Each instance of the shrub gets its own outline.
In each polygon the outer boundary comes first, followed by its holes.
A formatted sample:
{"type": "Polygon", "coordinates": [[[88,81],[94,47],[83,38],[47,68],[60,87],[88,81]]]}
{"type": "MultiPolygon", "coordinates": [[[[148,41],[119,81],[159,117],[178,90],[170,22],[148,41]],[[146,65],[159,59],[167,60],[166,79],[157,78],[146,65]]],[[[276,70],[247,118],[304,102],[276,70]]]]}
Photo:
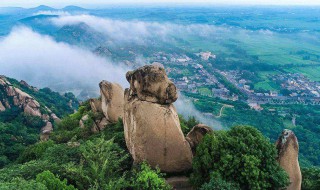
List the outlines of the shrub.
{"type": "Polygon", "coordinates": [[[153,170],[145,163],[142,163],[137,170],[134,171],[134,176],[132,179],[132,185],[133,189],[142,190],[167,190],[172,189],[166,182],[162,174],[161,174],[159,169],[153,170]]]}
{"type": "Polygon", "coordinates": [[[83,161],[78,168],[71,171],[70,170],[71,174],[82,180],[78,180],[77,186],[83,188],[88,188],[90,185],[92,189],[124,189],[127,185],[124,179],[123,174],[126,167],[123,163],[125,163],[128,158],[128,155],[118,145],[113,142],[113,139],[109,140],[105,140],[103,136],[88,141],[80,147],[81,152],[83,161]]]}
{"type": "Polygon", "coordinates": [[[278,189],[287,186],[288,182],[288,177],[284,170],[282,170],[276,161],[277,152],[274,145],[269,142],[259,131],[252,127],[246,126],[237,126],[228,131],[215,131],[214,133],[206,135],[197,148],[193,163],[193,171],[191,181],[194,186],[200,187],[201,185],[210,181],[210,172],[218,172],[223,180],[228,181],[232,181],[239,184],[241,189],[278,189]]]}
{"type": "Polygon", "coordinates": [[[40,159],[45,152],[48,148],[54,146],[54,142],[51,140],[48,141],[40,142],[30,146],[25,149],[22,153],[17,160],[18,163],[24,163],[33,160],[40,159]]]}
{"type": "Polygon", "coordinates": [[[14,189],[17,190],[48,190],[44,184],[37,182],[33,180],[29,181],[27,181],[21,178],[15,178],[10,181],[11,182],[0,183],[0,189],[3,190],[10,190],[14,189]]]}
{"type": "Polygon", "coordinates": [[[319,190],[320,188],[320,168],[316,168],[312,167],[314,168],[302,168],[302,178],[303,176],[302,183],[302,189],[305,190],[319,190]]]}
{"type": "Polygon", "coordinates": [[[44,171],[36,176],[36,181],[45,185],[46,186],[48,190],[77,190],[71,185],[67,185],[67,181],[65,178],[62,182],[59,178],[49,171],[44,171]]]}
{"type": "Polygon", "coordinates": [[[234,183],[228,182],[222,179],[219,173],[213,172],[215,173],[212,173],[210,178],[211,178],[209,182],[202,185],[200,189],[201,190],[240,190],[239,185],[234,183]]]}

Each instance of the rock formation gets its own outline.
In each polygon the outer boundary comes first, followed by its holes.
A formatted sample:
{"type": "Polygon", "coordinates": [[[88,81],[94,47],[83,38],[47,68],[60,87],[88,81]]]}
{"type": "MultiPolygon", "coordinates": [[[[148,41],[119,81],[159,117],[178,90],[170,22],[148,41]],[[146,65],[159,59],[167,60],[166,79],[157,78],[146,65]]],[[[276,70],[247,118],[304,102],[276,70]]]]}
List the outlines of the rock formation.
{"type": "Polygon", "coordinates": [[[40,140],[45,141],[47,141],[49,138],[49,136],[53,130],[53,127],[51,122],[47,122],[45,126],[41,129],[40,140]]]}
{"type": "Polygon", "coordinates": [[[123,118],[124,97],[124,91],[122,87],[119,84],[107,82],[108,81],[103,81],[99,83],[101,95],[101,108],[104,114],[104,115],[108,122],[113,123],[117,122],[119,118],[123,118]]]}
{"type": "MultiPolygon", "coordinates": [[[[115,83],[111,83],[107,81],[103,81],[99,83],[101,96],[101,99],[93,99],[93,98],[89,100],[91,110],[95,116],[93,119],[93,123],[91,127],[91,132],[98,132],[102,130],[109,124],[117,122],[119,118],[123,118],[124,97],[124,93],[123,89],[120,85],[115,83]]],[[[79,123],[80,127],[84,129],[86,121],[89,119],[89,115],[84,115],[81,119],[79,123]]]]}
{"type": "Polygon", "coordinates": [[[0,77],[0,85],[1,89],[5,94],[5,96],[3,96],[1,101],[5,103],[5,107],[1,104],[4,108],[0,109],[0,111],[4,111],[6,107],[7,108],[11,109],[11,105],[9,103],[9,99],[12,100],[14,106],[15,106],[19,107],[23,109],[25,113],[34,116],[41,116],[40,108],[40,104],[32,97],[28,94],[17,88],[11,85],[11,83],[4,77],[0,77]]]}
{"type": "Polygon", "coordinates": [[[285,129],[280,136],[276,144],[276,145],[278,152],[278,161],[281,167],[288,173],[290,180],[290,184],[287,189],[288,190],[300,190],[301,188],[301,184],[302,178],[299,164],[298,160],[298,156],[299,148],[298,141],[295,135],[291,130],[285,129]]]}
{"type": "Polygon", "coordinates": [[[187,134],[186,139],[189,143],[193,153],[194,155],[196,150],[197,145],[201,142],[204,136],[208,133],[212,132],[212,129],[209,127],[203,124],[199,124],[195,126],[194,126],[191,131],[187,134]]]}
{"type": "Polygon", "coordinates": [[[192,152],[189,144],[186,140],[181,130],[179,119],[175,108],[172,104],[178,97],[175,85],[169,80],[163,68],[153,65],[148,65],[127,73],[126,78],[130,84],[130,88],[125,90],[124,119],[124,128],[126,143],[135,163],[139,163],[146,160],[152,167],[159,167],[164,172],[179,172],[187,170],[191,168],[192,156],[192,152]]]}
{"type": "MultiPolygon", "coordinates": [[[[52,123],[48,121],[51,119],[55,121],[55,122],[59,122],[60,120],[51,110],[46,107],[43,108],[48,112],[46,113],[41,113],[40,109],[41,107],[40,103],[33,98],[32,96],[18,88],[14,86],[8,81],[6,77],[2,76],[0,76],[0,112],[13,107],[19,107],[26,114],[33,116],[41,117],[46,124],[42,129],[40,135],[41,140],[46,140],[49,138],[49,134],[53,131],[52,123]]],[[[21,81],[20,84],[21,85],[28,88],[29,89],[34,91],[38,91],[38,89],[29,85],[24,81],[21,81]]]]}

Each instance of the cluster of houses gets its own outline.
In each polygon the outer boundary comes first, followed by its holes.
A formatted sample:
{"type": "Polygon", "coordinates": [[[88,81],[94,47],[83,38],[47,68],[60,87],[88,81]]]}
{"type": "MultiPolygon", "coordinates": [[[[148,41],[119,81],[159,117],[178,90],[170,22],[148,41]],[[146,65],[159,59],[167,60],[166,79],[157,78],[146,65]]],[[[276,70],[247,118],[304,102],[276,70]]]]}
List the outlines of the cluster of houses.
{"type": "Polygon", "coordinates": [[[289,96],[294,97],[320,97],[320,83],[318,82],[312,81],[302,74],[298,73],[283,73],[285,74],[280,74],[272,76],[272,81],[273,79],[276,83],[280,84],[283,89],[287,89],[290,93],[289,96]]]}
{"type": "MultiPolygon", "coordinates": [[[[256,110],[262,110],[260,105],[263,104],[320,104],[320,83],[311,81],[305,76],[301,74],[292,74],[288,73],[270,76],[270,78],[280,85],[282,89],[286,89],[290,94],[282,94],[278,91],[272,91],[261,93],[254,90],[250,84],[251,82],[241,77],[241,72],[235,70],[225,71],[221,71],[215,68],[214,71],[225,77],[225,78],[243,93],[247,95],[248,99],[247,102],[250,107],[256,110]]],[[[176,85],[179,90],[182,91],[201,94],[202,92],[198,90],[204,87],[209,89],[211,93],[206,93],[207,96],[218,97],[222,99],[235,101],[238,100],[238,95],[232,94],[228,88],[218,80],[214,74],[206,70],[203,64],[211,58],[215,60],[216,56],[210,52],[201,52],[196,54],[197,58],[191,58],[186,55],[181,55],[173,53],[156,52],[154,55],[152,60],[163,63],[166,67],[168,75],[174,74],[179,77],[172,77],[171,79],[176,85]],[[185,70],[192,71],[193,74],[185,75],[185,70]]]]}

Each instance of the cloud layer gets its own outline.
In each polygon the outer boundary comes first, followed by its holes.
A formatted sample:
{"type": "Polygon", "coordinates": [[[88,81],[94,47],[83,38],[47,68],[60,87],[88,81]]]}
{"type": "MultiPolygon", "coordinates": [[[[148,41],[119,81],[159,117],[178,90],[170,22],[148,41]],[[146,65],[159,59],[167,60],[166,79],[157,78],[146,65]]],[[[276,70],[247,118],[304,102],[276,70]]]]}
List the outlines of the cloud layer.
{"type": "Polygon", "coordinates": [[[202,37],[209,37],[223,35],[231,31],[227,28],[204,24],[193,24],[185,25],[169,23],[150,22],[136,21],[135,20],[125,21],[98,17],[90,15],[65,15],[55,18],[51,18],[50,20],[55,26],[61,27],[67,25],[76,25],[82,23],[84,23],[89,26],[96,31],[105,35],[112,41],[116,43],[126,42],[132,44],[132,43],[145,44],[150,44],[150,43],[163,41],[172,43],[174,41],[174,37],[180,37],[186,35],[190,35],[202,37]]]}
{"type": "Polygon", "coordinates": [[[79,89],[98,90],[98,83],[102,80],[107,80],[113,82],[117,82],[124,86],[128,85],[125,79],[125,74],[128,68],[123,68],[95,55],[89,51],[65,44],[54,41],[51,37],[38,34],[30,29],[25,27],[17,27],[6,37],[0,40],[0,73],[17,79],[23,79],[30,82],[33,85],[41,87],[45,87],[49,86],[55,90],[75,90],[79,89]]]}

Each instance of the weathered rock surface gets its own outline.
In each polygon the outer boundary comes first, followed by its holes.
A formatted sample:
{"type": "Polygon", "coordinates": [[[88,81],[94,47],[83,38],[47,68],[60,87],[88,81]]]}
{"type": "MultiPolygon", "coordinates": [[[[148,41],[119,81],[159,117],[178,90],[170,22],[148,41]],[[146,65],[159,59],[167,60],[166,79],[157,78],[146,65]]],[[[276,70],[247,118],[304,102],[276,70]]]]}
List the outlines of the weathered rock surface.
{"type": "MultiPolygon", "coordinates": [[[[41,132],[40,137],[43,140],[47,140],[49,137],[49,135],[53,129],[52,124],[48,121],[52,118],[55,122],[59,122],[60,120],[53,112],[46,107],[43,108],[50,114],[50,116],[47,114],[40,111],[41,106],[38,101],[37,101],[30,95],[19,88],[15,87],[8,81],[6,77],[2,76],[0,76],[0,92],[1,90],[2,94],[0,97],[0,112],[13,107],[19,107],[24,113],[32,116],[36,116],[40,117],[46,122],[46,126],[43,127],[41,132]]],[[[24,81],[21,81],[20,84],[30,89],[30,90],[37,91],[37,89],[36,88],[29,85],[24,81]]]]}
{"type": "Polygon", "coordinates": [[[140,101],[145,101],[162,104],[168,104],[172,103],[176,101],[178,97],[177,90],[174,84],[168,78],[166,74],[165,69],[157,65],[147,65],[134,71],[131,71],[126,74],[127,79],[130,84],[130,94],[138,97],[140,101]]]}
{"type": "Polygon", "coordinates": [[[92,98],[88,101],[90,101],[91,110],[95,113],[99,112],[103,112],[102,109],[102,103],[100,99],[96,99],[92,98]]]}
{"type": "Polygon", "coordinates": [[[0,112],[3,111],[7,110],[6,109],[0,100],[0,112]]]}
{"type": "Polygon", "coordinates": [[[281,167],[288,173],[290,180],[290,184],[287,188],[287,190],[300,190],[301,188],[302,177],[299,164],[298,159],[299,148],[298,141],[295,135],[291,130],[285,129],[280,136],[276,144],[278,152],[278,161],[281,167]]]}
{"type": "Polygon", "coordinates": [[[208,133],[212,132],[213,130],[209,127],[203,124],[199,124],[195,126],[194,126],[188,134],[187,133],[186,139],[189,143],[193,153],[194,155],[196,150],[197,145],[201,142],[204,136],[208,133]]]}
{"type": "MultiPolygon", "coordinates": [[[[26,114],[28,114],[34,116],[41,116],[40,108],[40,104],[32,97],[18,88],[12,86],[10,82],[5,79],[7,78],[0,76],[0,81],[1,89],[6,93],[6,97],[3,98],[2,101],[5,102],[5,105],[2,104],[2,107],[11,109],[11,107],[8,100],[9,96],[12,100],[14,105],[22,108],[26,114]]],[[[6,109],[0,108],[0,111],[4,111],[6,109]]]]}
{"type": "Polygon", "coordinates": [[[177,112],[172,104],[177,98],[176,88],[173,83],[169,81],[163,68],[155,66],[149,65],[132,72],[127,72],[127,78],[130,84],[130,89],[126,89],[125,94],[124,117],[124,128],[126,143],[135,163],[139,163],[146,160],[152,167],[158,167],[165,172],[178,172],[185,171],[191,168],[192,156],[192,152],[189,144],[186,140],[182,132],[177,112]]]}
{"type": "MultiPolygon", "coordinates": [[[[117,123],[119,118],[123,119],[124,96],[124,92],[122,87],[118,84],[114,83],[111,83],[107,81],[102,81],[99,83],[101,98],[95,99],[93,98],[89,100],[91,110],[94,114],[93,118],[93,123],[91,127],[92,132],[98,132],[103,130],[108,124],[117,123]]],[[[81,128],[85,128],[85,121],[89,120],[89,115],[84,115],[82,119],[80,120],[79,124],[81,128]]]]}
{"type": "MultiPolygon", "coordinates": [[[[112,123],[116,123],[117,122],[119,118],[123,118],[124,97],[124,91],[122,87],[119,84],[107,82],[108,81],[103,81],[98,85],[100,86],[101,98],[101,108],[108,122],[112,123]]],[[[99,110],[99,105],[98,108],[95,105],[95,109],[99,110]]]]}
{"type": "Polygon", "coordinates": [[[41,129],[40,140],[45,141],[47,141],[49,139],[49,135],[52,133],[53,129],[52,123],[51,122],[47,122],[45,126],[41,129]]]}

